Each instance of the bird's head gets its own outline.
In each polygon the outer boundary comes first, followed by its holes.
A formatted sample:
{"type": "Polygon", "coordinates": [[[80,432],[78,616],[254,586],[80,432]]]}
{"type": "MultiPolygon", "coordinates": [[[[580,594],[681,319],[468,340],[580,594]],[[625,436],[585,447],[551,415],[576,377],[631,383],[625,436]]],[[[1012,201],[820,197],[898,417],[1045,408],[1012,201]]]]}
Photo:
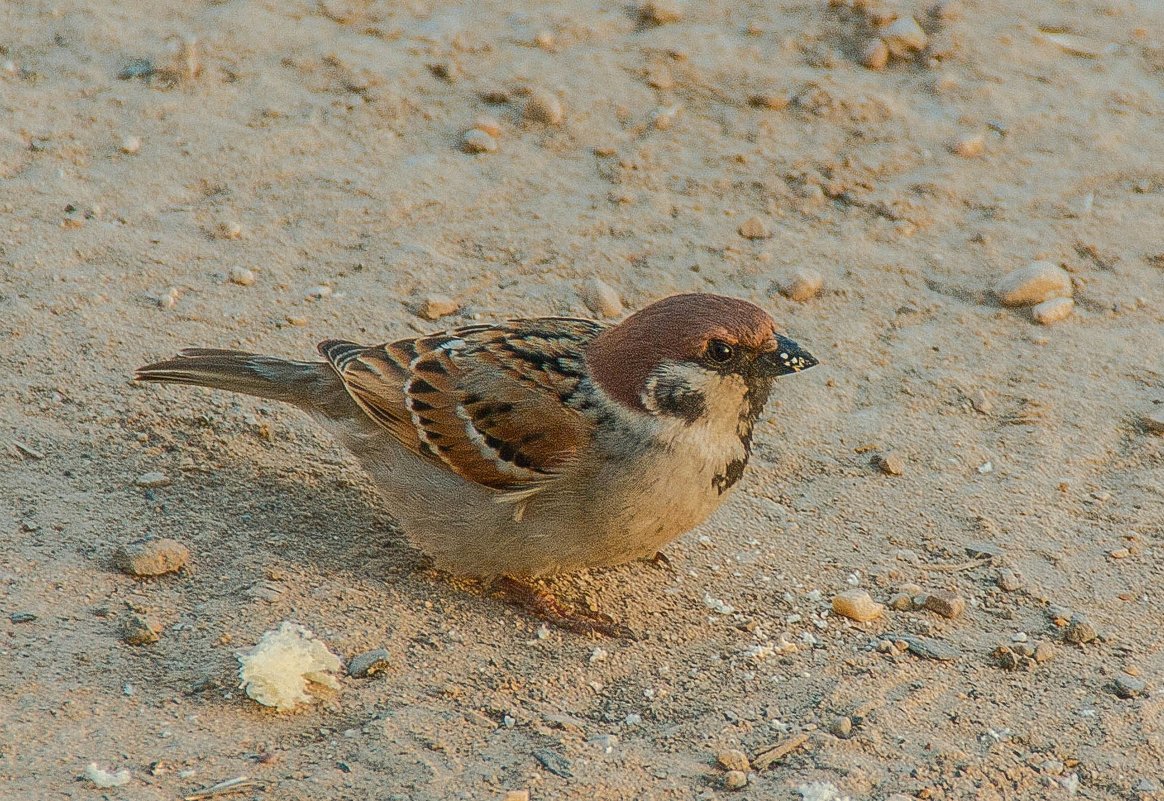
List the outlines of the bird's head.
{"type": "Polygon", "coordinates": [[[795,342],[779,333],[771,316],[760,307],[743,300],[711,294],[695,293],[672,296],[651,304],[594,338],[585,355],[596,383],[608,395],[629,408],[655,415],[669,415],[693,423],[708,415],[737,409],[740,419],[757,420],[776,378],[813,367],[819,362],[795,342]]]}

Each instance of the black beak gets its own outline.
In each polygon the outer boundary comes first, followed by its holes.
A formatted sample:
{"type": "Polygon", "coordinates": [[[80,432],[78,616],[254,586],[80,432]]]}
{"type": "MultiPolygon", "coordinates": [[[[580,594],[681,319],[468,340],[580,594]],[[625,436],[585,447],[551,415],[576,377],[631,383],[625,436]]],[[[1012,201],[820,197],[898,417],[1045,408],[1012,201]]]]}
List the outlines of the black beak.
{"type": "Polygon", "coordinates": [[[756,369],[760,374],[774,378],[799,372],[811,368],[819,363],[815,357],[792,340],[777,334],[775,338],[776,347],[759,355],[755,362],[756,369]]]}

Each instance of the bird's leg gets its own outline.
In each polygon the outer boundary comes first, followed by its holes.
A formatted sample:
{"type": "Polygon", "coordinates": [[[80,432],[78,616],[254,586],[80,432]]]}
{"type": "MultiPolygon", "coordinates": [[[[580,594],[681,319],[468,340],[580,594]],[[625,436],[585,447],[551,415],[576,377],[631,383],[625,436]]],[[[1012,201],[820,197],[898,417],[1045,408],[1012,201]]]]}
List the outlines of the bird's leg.
{"type": "Polygon", "coordinates": [[[526,611],[556,627],[577,633],[595,633],[614,638],[633,638],[633,631],[604,613],[580,610],[559,600],[545,587],[502,575],[494,581],[493,587],[505,601],[526,611]]]}

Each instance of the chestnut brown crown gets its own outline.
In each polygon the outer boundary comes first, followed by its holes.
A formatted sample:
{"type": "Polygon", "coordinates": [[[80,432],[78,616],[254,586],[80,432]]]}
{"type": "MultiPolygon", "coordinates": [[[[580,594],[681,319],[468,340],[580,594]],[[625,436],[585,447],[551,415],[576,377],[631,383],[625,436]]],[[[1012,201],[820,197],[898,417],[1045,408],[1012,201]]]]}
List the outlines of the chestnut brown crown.
{"type": "Polygon", "coordinates": [[[596,382],[609,396],[631,408],[643,410],[642,394],[652,373],[667,362],[695,365],[709,371],[739,374],[750,382],[769,384],[777,377],[810,368],[819,362],[796,343],[779,333],[771,316],[755,304],[740,299],[705,293],[689,293],[665,298],[644,308],[596,337],[586,349],[586,358],[596,382]]]}

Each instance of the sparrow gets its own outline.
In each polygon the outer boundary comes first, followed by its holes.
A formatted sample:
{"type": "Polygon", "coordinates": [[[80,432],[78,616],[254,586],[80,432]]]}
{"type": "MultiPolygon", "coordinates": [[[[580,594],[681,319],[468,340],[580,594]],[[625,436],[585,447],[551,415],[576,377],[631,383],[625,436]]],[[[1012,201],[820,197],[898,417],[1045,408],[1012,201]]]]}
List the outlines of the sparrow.
{"type": "Polygon", "coordinates": [[[325,361],[296,361],[232,350],[194,348],[136,370],[136,380],[197,385],[287,402],[308,413],[354,454],[382,491],[406,535],[445,572],[488,579],[532,580],[558,573],[620,564],[657,553],[661,547],[705,520],[729,495],[746,470],[755,429],[776,378],[812,368],[818,360],[780,332],[770,314],[748,301],[698,292],[663,298],[615,324],[568,317],[546,317],[473,325],[372,346],[327,339],[317,347],[325,361]]]}

